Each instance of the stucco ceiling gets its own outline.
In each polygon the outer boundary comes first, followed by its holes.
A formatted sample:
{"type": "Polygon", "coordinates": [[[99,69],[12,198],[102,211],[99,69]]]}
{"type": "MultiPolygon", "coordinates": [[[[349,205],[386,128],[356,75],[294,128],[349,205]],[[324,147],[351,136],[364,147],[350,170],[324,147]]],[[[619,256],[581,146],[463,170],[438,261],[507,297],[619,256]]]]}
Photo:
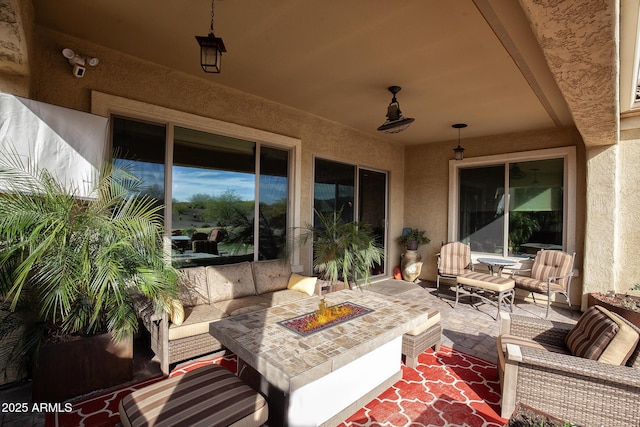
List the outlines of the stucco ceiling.
{"type": "Polygon", "coordinates": [[[573,124],[570,112],[546,64],[523,11],[516,0],[218,0],[215,4],[215,34],[223,39],[228,51],[223,57],[221,74],[205,74],[199,66],[199,48],[193,36],[208,34],[212,7],[209,0],[176,1],[172,0],[34,0],[36,21],[40,25],[110,48],[317,115],[353,128],[405,144],[455,140],[458,132],[450,125],[462,122],[469,125],[461,134],[466,138],[567,126],[573,124]],[[383,122],[391,96],[387,89],[391,84],[403,87],[398,97],[403,114],[416,120],[408,130],[397,134],[381,134],[375,130],[383,122]]]}

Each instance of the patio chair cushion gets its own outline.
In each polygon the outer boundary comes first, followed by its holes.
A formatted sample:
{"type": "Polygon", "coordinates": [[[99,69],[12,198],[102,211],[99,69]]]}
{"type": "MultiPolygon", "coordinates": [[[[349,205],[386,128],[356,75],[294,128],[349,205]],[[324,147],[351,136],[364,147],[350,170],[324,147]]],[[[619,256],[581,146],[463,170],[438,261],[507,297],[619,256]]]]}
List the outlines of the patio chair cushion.
{"type": "Polygon", "coordinates": [[[186,373],[182,375],[163,380],[133,392],[122,399],[119,406],[120,418],[124,426],[152,425],[157,427],[183,425],[230,426],[259,426],[265,423],[268,417],[268,407],[264,398],[225,368],[219,365],[209,365],[186,373]]]}
{"type": "Polygon", "coordinates": [[[547,283],[547,281],[542,281],[531,277],[523,276],[519,276],[515,275],[514,278],[516,287],[529,291],[540,293],[546,293],[548,288],[552,291],[560,291],[564,290],[564,286],[554,282],[547,283]]]}
{"type": "Polygon", "coordinates": [[[620,328],[616,322],[614,321],[596,306],[592,306],[583,314],[574,327],[570,330],[565,339],[565,343],[573,355],[593,360],[598,360],[606,348],[618,332],[620,328]]]}
{"type": "Polygon", "coordinates": [[[467,268],[469,266],[471,259],[469,246],[459,242],[452,242],[443,246],[440,251],[439,274],[441,275],[454,277],[472,271],[467,268]]]}
{"type": "Polygon", "coordinates": [[[465,285],[483,289],[495,292],[503,292],[514,287],[514,281],[513,279],[476,272],[470,272],[465,274],[464,274],[457,277],[457,282],[462,285],[465,285]]]}

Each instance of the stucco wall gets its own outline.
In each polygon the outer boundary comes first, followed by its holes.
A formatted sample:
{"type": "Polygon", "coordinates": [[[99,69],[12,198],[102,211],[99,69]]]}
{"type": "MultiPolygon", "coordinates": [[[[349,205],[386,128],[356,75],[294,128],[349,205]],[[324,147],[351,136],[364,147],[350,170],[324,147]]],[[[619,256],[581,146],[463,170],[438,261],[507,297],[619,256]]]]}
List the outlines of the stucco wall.
{"type": "MultiPolygon", "coordinates": [[[[457,144],[457,140],[409,147],[405,150],[405,216],[404,226],[425,229],[432,242],[420,247],[419,251],[422,255],[424,263],[420,278],[428,280],[435,280],[437,271],[436,256],[443,241],[447,241],[448,216],[449,160],[453,158],[453,149],[457,144]]],[[[462,139],[462,145],[465,149],[465,158],[567,146],[576,146],[577,180],[576,256],[576,267],[579,275],[582,268],[585,220],[585,150],[580,134],[574,128],[515,134],[509,134],[473,139],[462,139]]],[[[581,277],[577,277],[573,282],[572,301],[580,303],[581,277]]]]}
{"type": "Polygon", "coordinates": [[[33,17],[33,10],[31,2],[22,2],[18,0],[0,0],[0,91],[24,97],[28,96],[29,80],[29,46],[33,17]]]}
{"type": "MultiPolygon", "coordinates": [[[[402,226],[403,210],[404,160],[398,146],[373,135],[368,135],[295,109],[225,87],[215,83],[215,76],[204,75],[200,78],[177,72],[59,33],[36,26],[32,51],[34,64],[30,97],[37,100],[90,112],[90,91],[93,90],[271,132],[302,139],[302,190],[301,217],[302,225],[311,221],[312,205],[311,195],[313,155],[360,165],[389,172],[390,197],[389,204],[390,236],[399,234],[402,226]],[[94,68],[88,67],[85,77],[78,79],[72,75],[71,68],[60,52],[65,47],[100,58],[100,64],[94,68]]],[[[390,259],[399,258],[399,248],[394,244],[390,244],[390,259]]],[[[302,255],[305,271],[309,272],[310,256],[309,252],[302,255]]]]}
{"type": "Polygon", "coordinates": [[[621,132],[621,140],[618,146],[620,162],[619,167],[619,196],[617,261],[615,289],[611,288],[605,290],[614,290],[620,293],[632,293],[640,296],[640,290],[631,290],[635,285],[640,284],[640,265],[638,258],[640,251],[640,167],[640,128],[621,132]]]}

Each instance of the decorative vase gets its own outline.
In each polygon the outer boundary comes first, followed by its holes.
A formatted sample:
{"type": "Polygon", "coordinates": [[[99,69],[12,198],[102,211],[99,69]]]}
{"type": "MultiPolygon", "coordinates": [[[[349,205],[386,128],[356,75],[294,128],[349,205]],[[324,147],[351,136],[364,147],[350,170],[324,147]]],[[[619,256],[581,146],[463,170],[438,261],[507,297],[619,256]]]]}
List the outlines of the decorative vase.
{"type": "Polygon", "coordinates": [[[419,277],[421,270],[422,264],[423,264],[421,255],[415,250],[406,250],[402,255],[401,264],[401,268],[403,280],[413,282],[419,277]]]}

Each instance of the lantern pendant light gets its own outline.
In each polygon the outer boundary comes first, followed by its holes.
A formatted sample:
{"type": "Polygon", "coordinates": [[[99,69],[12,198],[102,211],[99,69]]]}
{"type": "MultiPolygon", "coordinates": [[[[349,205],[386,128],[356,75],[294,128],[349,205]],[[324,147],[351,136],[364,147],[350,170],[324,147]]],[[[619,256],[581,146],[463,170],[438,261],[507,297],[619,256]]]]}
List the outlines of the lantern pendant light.
{"type": "Polygon", "coordinates": [[[460,129],[467,127],[467,124],[464,124],[461,123],[457,124],[453,124],[452,127],[458,129],[458,143],[457,147],[453,149],[454,153],[454,159],[457,160],[463,160],[464,158],[464,148],[460,146],[460,129]]]}
{"type": "Polygon", "coordinates": [[[222,38],[216,37],[214,34],[214,0],[212,0],[211,9],[211,23],[208,36],[195,36],[197,41],[200,46],[200,62],[204,71],[208,73],[220,73],[221,69],[221,61],[222,53],[226,51],[222,38]]]}

